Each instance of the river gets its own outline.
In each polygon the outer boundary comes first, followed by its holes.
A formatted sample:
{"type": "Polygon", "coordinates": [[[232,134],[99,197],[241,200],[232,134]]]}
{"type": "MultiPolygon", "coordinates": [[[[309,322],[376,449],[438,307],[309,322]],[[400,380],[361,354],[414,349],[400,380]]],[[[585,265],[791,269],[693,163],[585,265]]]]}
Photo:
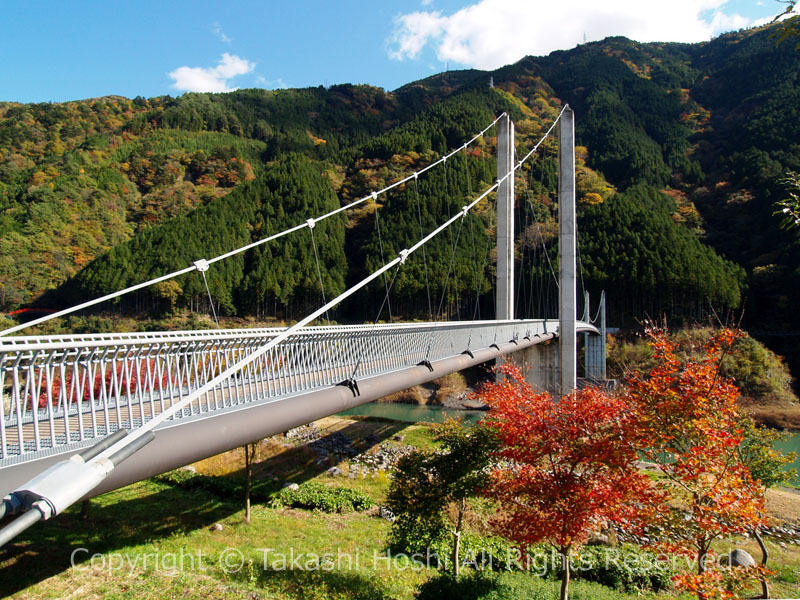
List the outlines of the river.
{"type": "MultiPolygon", "coordinates": [[[[413,404],[372,402],[348,410],[339,414],[346,415],[372,416],[407,422],[425,422],[438,423],[442,422],[447,418],[463,418],[470,422],[476,422],[487,413],[478,411],[447,409],[437,406],[417,405],[413,404]]],[[[789,438],[775,445],[782,452],[797,452],[798,456],[792,466],[800,473],[800,433],[793,433],[789,438]]],[[[800,475],[794,481],[794,485],[800,485],[800,475]]]]}

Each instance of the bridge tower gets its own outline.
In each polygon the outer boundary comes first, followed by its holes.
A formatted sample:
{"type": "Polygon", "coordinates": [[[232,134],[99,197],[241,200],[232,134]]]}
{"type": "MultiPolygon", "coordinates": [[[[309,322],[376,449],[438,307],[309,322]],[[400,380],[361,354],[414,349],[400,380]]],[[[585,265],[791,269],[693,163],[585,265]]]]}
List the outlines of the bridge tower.
{"type": "Polygon", "coordinates": [[[499,183],[497,194],[497,271],[496,294],[496,320],[514,320],[514,255],[515,251],[514,234],[514,148],[514,125],[507,113],[498,123],[497,176],[499,183]]]}
{"type": "Polygon", "coordinates": [[[566,105],[559,121],[559,205],[558,209],[559,223],[559,338],[560,362],[560,394],[567,394],[576,388],[576,316],[576,228],[575,181],[574,112],[566,105]]]}
{"type": "MultiPolygon", "coordinates": [[[[574,112],[566,105],[559,122],[559,334],[557,343],[545,343],[532,346],[513,355],[515,361],[522,364],[526,379],[536,388],[556,394],[566,394],[575,389],[577,380],[577,365],[576,320],[577,316],[576,289],[576,237],[574,112]]],[[[513,232],[514,228],[513,215],[514,189],[513,175],[502,179],[513,168],[514,126],[508,117],[498,122],[498,178],[501,182],[497,197],[498,228],[497,233],[497,315],[498,320],[513,319],[514,241],[513,232]]],[[[600,360],[595,351],[593,358],[600,360]]]]}

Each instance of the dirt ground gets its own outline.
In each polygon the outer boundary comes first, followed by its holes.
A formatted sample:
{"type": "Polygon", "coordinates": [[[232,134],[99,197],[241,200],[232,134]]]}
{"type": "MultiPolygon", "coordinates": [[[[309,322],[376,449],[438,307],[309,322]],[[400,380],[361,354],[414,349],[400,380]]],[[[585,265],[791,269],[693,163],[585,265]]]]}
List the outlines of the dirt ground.
{"type": "Polygon", "coordinates": [[[800,491],[790,490],[785,487],[780,489],[771,489],[767,491],[767,509],[772,517],[782,522],[787,521],[791,521],[795,523],[800,519],[800,491]]]}

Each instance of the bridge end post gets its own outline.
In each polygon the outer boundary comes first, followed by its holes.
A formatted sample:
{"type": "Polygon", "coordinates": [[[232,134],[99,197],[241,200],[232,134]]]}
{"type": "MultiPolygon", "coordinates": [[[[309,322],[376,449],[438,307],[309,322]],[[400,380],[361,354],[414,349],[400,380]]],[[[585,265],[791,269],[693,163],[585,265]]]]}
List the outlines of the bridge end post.
{"type": "Polygon", "coordinates": [[[600,307],[599,305],[600,322],[599,327],[600,335],[586,334],[585,352],[586,378],[594,383],[603,382],[606,378],[606,325],[605,302],[605,293],[601,292],[600,307]]]}

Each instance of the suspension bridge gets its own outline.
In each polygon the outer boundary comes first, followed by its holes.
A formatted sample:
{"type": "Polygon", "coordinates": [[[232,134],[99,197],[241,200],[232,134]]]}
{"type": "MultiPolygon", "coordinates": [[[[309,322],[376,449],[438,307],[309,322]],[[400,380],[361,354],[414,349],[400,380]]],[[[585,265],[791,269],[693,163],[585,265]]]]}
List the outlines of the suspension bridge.
{"type": "Polygon", "coordinates": [[[576,388],[576,335],[586,333],[586,375],[599,380],[605,376],[604,304],[600,305],[600,329],[590,322],[587,297],[582,320],[577,318],[574,142],[573,112],[567,106],[537,144],[520,160],[516,160],[513,123],[505,113],[464,145],[404,179],[327,214],[309,217],[304,223],[212,259],[202,259],[181,270],[0,332],[0,496],[4,496],[0,516],[18,515],[0,530],[0,546],[39,520],[51,518],[79,501],[475,365],[504,358],[524,362],[531,382],[556,393],[567,393],[576,388]],[[447,220],[355,285],[287,328],[46,336],[11,336],[24,328],[86,308],[194,270],[204,275],[210,264],[308,227],[311,233],[318,222],[410,182],[472,144],[496,125],[498,142],[497,181],[447,220]],[[313,325],[322,315],[364,287],[384,276],[387,300],[392,289],[386,274],[401,269],[408,258],[496,191],[497,199],[497,258],[496,319],[488,320],[424,322],[333,326],[313,325]],[[558,126],[559,152],[559,319],[514,319],[514,176],[558,126]]]}

